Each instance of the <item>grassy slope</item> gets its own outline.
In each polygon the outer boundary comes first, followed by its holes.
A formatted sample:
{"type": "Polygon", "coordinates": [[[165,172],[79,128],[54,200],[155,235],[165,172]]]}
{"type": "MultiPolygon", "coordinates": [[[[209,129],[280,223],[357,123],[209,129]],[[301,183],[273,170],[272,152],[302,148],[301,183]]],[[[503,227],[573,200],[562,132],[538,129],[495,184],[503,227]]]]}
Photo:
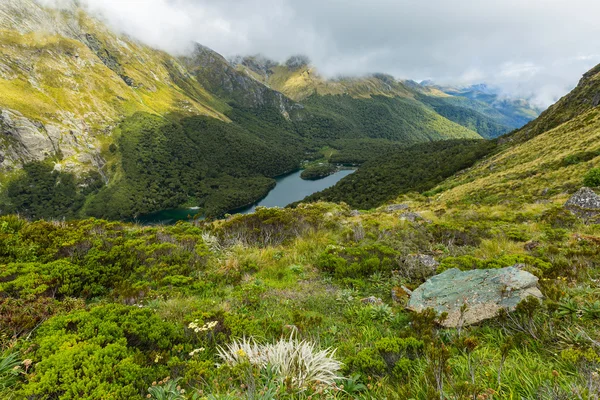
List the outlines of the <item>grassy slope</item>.
{"type": "MultiPolygon", "coordinates": [[[[107,27],[80,11],[60,12],[41,8],[37,3],[29,0],[18,2],[12,0],[0,4],[0,61],[2,65],[0,72],[0,108],[17,112],[34,123],[57,127],[60,132],[58,145],[70,157],[62,159],[59,163],[79,171],[96,167],[89,164],[90,159],[96,159],[98,153],[107,154],[108,146],[112,143],[111,130],[123,118],[139,111],[162,115],[172,112],[185,115],[204,115],[227,121],[223,113],[230,107],[211,94],[189,74],[178,60],[170,56],[113,33],[107,27]]],[[[35,147],[30,147],[28,151],[35,151],[35,147]]]]}
{"type": "Polygon", "coordinates": [[[537,119],[505,140],[502,150],[440,186],[437,191],[444,191],[441,196],[446,201],[495,203],[499,201],[514,203],[525,203],[540,200],[564,199],[566,195],[578,189],[582,184],[582,177],[590,169],[600,165],[600,112],[592,106],[600,83],[600,74],[596,68],[587,74],[578,87],[545,112],[537,119]]]}
{"type": "MultiPolygon", "coordinates": [[[[305,65],[292,68],[282,65],[270,65],[262,69],[253,62],[254,58],[250,57],[236,66],[239,70],[294,99],[307,105],[311,111],[342,116],[347,119],[358,119],[353,123],[364,123],[372,126],[382,119],[395,120],[396,130],[412,132],[403,137],[392,139],[413,142],[424,140],[437,140],[449,138],[475,138],[473,124],[467,127],[444,117],[418,100],[419,94],[401,82],[388,75],[379,74],[358,78],[349,78],[327,79],[321,76],[315,68],[305,65]],[[389,111],[383,114],[378,114],[377,110],[369,110],[365,113],[365,104],[372,101],[375,103],[374,107],[387,107],[389,111]],[[383,104],[382,98],[388,98],[387,105],[383,104]]],[[[386,137],[384,132],[380,137],[386,137]]]]}
{"type": "Polygon", "coordinates": [[[224,118],[222,114],[226,107],[190,78],[186,79],[189,88],[178,87],[171,77],[184,68],[173,57],[114,34],[102,24],[80,11],[60,13],[56,11],[40,9],[36,3],[26,0],[21,6],[37,10],[55,26],[74,26],[73,31],[56,33],[41,30],[22,32],[18,30],[27,19],[35,15],[31,9],[23,15],[24,21],[8,21],[1,19],[0,40],[1,46],[0,57],[4,63],[0,84],[3,95],[0,101],[1,106],[21,111],[25,116],[46,122],[60,122],[60,114],[72,113],[74,118],[85,119],[91,125],[104,125],[139,110],[161,114],[172,111],[178,111],[224,118]],[[129,86],[121,77],[130,77],[134,84],[129,86]],[[98,43],[99,49],[90,48],[92,41],[98,43]],[[111,64],[107,66],[106,59],[110,59],[111,64]]]}
{"type": "Polygon", "coordinates": [[[507,100],[503,104],[494,97],[495,105],[491,99],[470,98],[460,93],[456,95],[446,93],[434,87],[422,86],[412,81],[400,82],[390,76],[379,74],[357,78],[348,78],[326,79],[313,67],[305,65],[293,68],[256,57],[248,57],[236,64],[239,70],[298,101],[303,101],[315,95],[326,96],[338,96],[345,95],[358,99],[369,99],[375,96],[384,96],[405,101],[413,100],[415,105],[428,108],[439,119],[441,124],[451,121],[479,134],[486,138],[495,138],[523,125],[537,115],[533,111],[528,109],[533,115],[523,116],[516,105],[507,100]],[[519,113],[519,118],[515,117],[512,113],[519,113]]]}

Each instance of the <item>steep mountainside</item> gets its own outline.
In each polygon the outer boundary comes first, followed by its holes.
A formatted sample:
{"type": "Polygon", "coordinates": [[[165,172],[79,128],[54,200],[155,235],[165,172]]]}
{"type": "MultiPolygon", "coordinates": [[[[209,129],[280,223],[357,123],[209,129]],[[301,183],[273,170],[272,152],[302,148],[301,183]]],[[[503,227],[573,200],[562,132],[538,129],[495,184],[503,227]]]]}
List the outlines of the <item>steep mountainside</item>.
{"type": "Polygon", "coordinates": [[[110,145],[110,131],[125,116],[141,111],[162,115],[171,112],[193,115],[202,114],[227,121],[222,112],[228,108],[224,102],[214,97],[191,75],[177,59],[110,32],[106,27],[77,9],[60,11],[45,9],[32,0],[3,0],[0,5],[0,98],[2,141],[0,148],[2,170],[9,171],[27,162],[53,157],[59,168],[77,170],[94,168],[99,170],[103,163],[101,154],[110,145]]]}
{"type": "MultiPolygon", "coordinates": [[[[297,169],[304,158],[322,157],[320,149],[330,146],[340,162],[362,162],[383,149],[419,142],[457,138],[480,138],[477,133],[445,118],[416,100],[402,84],[387,76],[374,76],[365,89],[362,80],[356,80],[354,94],[369,92],[368,96],[337,95],[348,90],[331,89],[332,96],[288,96],[234,65],[212,50],[199,45],[186,57],[176,58],[114,33],[101,22],[89,16],[73,2],[60,10],[45,8],[32,0],[5,0],[0,3],[0,127],[2,134],[0,144],[0,211],[17,212],[31,218],[87,215],[122,219],[161,209],[183,205],[200,206],[209,215],[217,215],[252,202],[265,195],[274,183],[273,177],[297,169]]],[[[303,68],[302,60],[297,58],[288,68],[303,68]]]]}
{"type": "Polygon", "coordinates": [[[465,103],[474,104],[478,104],[485,107],[478,110],[501,124],[513,129],[519,128],[536,118],[543,111],[538,107],[534,106],[524,99],[515,99],[502,96],[495,90],[484,84],[473,85],[464,87],[444,86],[436,85],[431,82],[422,82],[421,86],[429,89],[433,89],[460,99],[468,99],[465,103]]]}
{"type": "Polygon", "coordinates": [[[584,174],[600,165],[600,65],[585,74],[577,87],[571,92],[529,124],[508,136],[498,139],[498,148],[486,143],[473,147],[452,147],[450,143],[437,145],[443,147],[439,153],[448,152],[453,161],[444,164],[445,171],[455,175],[432,190],[433,184],[450,175],[437,172],[434,167],[439,167],[435,155],[429,162],[418,146],[402,150],[396,150],[365,163],[359,172],[343,179],[334,187],[310,197],[305,201],[327,200],[332,201],[343,201],[355,207],[370,208],[380,205],[403,193],[411,191],[422,192],[432,189],[425,193],[451,205],[461,204],[466,205],[479,204],[492,205],[500,202],[519,205],[537,202],[563,201],[567,195],[582,187],[584,174]],[[458,172],[480,157],[484,157],[471,168],[458,172]],[[419,163],[411,162],[417,156],[427,167],[419,167],[419,163]]]}
{"type": "Polygon", "coordinates": [[[424,86],[412,81],[399,81],[388,75],[378,74],[357,78],[345,77],[326,79],[310,64],[308,58],[301,56],[292,57],[285,64],[280,64],[257,54],[257,56],[237,57],[232,60],[237,69],[296,100],[307,101],[318,96],[327,98],[332,97],[347,96],[357,99],[367,99],[384,96],[406,104],[411,104],[413,108],[420,108],[435,115],[435,117],[447,124],[447,120],[451,121],[479,134],[486,138],[495,138],[522,126],[534,117],[517,119],[505,114],[503,107],[498,99],[494,105],[487,102],[457,94],[450,94],[431,86],[424,86]]]}
{"type": "Polygon", "coordinates": [[[499,201],[521,204],[528,202],[561,199],[582,186],[582,179],[586,172],[600,165],[600,73],[600,65],[586,73],[576,88],[547,110],[537,119],[502,141],[501,151],[493,156],[481,161],[472,168],[446,182],[437,189],[444,201],[459,202],[495,203],[499,201]]]}

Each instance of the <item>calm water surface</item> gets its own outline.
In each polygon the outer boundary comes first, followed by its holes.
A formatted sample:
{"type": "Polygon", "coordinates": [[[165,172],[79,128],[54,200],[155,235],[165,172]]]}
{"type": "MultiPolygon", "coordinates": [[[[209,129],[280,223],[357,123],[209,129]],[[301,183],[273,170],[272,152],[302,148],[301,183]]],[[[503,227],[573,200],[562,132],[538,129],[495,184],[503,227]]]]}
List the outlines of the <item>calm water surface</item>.
{"type": "MultiPolygon", "coordinates": [[[[334,174],[322,179],[314,181],[302,180],[300,177],[302,171],[298,171],[278,178],[276,178],[277,185],[266,197],[255,204],[245,208],[233,211],[232,213],[239,213],[246,214],[253,213],[257,207],[284,207],[294,202],[301,200],[314,193],[321,191],[334,185],[343,178],[353,173],[355,170],[341,170],[334,174]]],[[[198,214],[200,210],[187,208],[163,210],[139,217],[136,222],[147,225],[158,224],[173,224],[181,220],[186,220],[198,214]]]]}

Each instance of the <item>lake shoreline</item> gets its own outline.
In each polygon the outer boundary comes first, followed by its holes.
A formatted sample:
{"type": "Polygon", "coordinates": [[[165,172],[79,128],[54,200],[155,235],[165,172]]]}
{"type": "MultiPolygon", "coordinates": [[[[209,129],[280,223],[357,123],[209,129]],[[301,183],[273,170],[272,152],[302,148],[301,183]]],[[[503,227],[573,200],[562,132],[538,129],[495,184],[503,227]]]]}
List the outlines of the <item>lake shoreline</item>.
{"type": "MultiPolygon", "coordinates": [[[[258,206],[269,207],[285,207],[290,204],[295,203],[314,193],[321,191],[336,184],[342,179],[355,171],[355,169],[342,166],[336,173],[322,179],[311,181],[304,180],[300,178],[303,169],[298,169],[290,173],[279,176],[274,178],[276,182],[273,188],[268,191],[266,195],[244,206],[238,207],[226,212],[226,214],[248,214],[253,212],[258,206]]],[[[171,225],[181,221],[191,221],[195,219],[203,219],[203,216],[198,216],[201,210],[194,208],[173,208],[159,211],[140,216],[132,221],[140,225],[171,225]]]]}

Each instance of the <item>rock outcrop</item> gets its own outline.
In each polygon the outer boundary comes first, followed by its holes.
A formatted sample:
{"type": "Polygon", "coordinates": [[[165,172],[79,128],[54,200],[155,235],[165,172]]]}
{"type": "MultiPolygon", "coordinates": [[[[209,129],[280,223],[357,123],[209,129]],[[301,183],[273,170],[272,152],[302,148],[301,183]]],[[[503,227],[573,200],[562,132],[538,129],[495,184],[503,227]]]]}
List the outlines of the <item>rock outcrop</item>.
{"type": "Polygon", "coordinates": [[[600,216],[600,198],[591,188],[584,187],[575,193],[565,204],[565,208],[570,211],[575,215],[583,220],[587,223],[595,223],[599,222],[600,216]]]}
{"type": "Polygon", "coordinates": [[[416,254],[412,255],[409,255],[405,258],[404,263],[404,270],[407,275],[416,278],[427,278],[435,274],[440,264],[433,256],[424,254],[416,254]]]}
{"type": "Polygon", "coordinates": [[[401,211],[409,209],[409,206],[405,204],[394,204],[396,205],[391,205],[386,207],[385,210],[386,212],[390,212],[401,211]]]}
{"type": "Polygon", "coordinates": [[[532,274],[513,267],[498,269],[462,271],[456,269],[452,269],[431,278],[412,293],[408,306],[411,311],[420,312],[432,307],[438,314],[447,313],[447,318],[440,323],[447,327],[455,327],[472,324],[495,317],[502,308],[512,312],[520,302],[530,296],[542,298],[542,294],[537,286],[538,278],[532,274]],[[466,310],[462,307],[466,305],[466,310]]]}
{"type": "Polygon", "coordinates": [[[409,221],[410,222],[414,222],[412,223],[419,221],[426,222],[430,222],[430,221],[426,219],[420,214],[416,212],[406,212],[400,215],[400,219],[409,221]]]}

